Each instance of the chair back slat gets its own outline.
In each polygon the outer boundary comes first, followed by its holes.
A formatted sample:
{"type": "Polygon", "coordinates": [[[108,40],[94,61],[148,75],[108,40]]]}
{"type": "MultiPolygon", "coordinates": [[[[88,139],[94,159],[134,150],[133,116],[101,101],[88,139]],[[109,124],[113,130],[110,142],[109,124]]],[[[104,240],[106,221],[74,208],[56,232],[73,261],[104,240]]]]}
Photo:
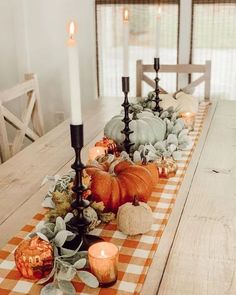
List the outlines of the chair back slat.
{"type": "Polygon", "coordinates": [[[15,86],[10,89],[0,92],[0,151],[1,161],[4,162],[12,156],[21,150],[23,146],[24,138],[26,137],[32,141],[34,141],[44,134],[44,130],[42,113],[40,105],[40,98],[38,82],[36,74],[25,74],[25,81],[15,86]],[[27,102],[23,110],[20,118],[8,110],[3,104],[9,101],[19,98],[24,95],[26,96],[27,102]],[[9,142],[7,131],[6,122],[7,122],[16,129],[16,133],[12,143],[9,142]],[[32,122],[32,130],[29,126],[30,122],[32,122]]]}
{"type": "MultiPolygon", "coordinates": [[[[206,61],[205,65],[195,64],[197,65],[189,64],[164,65],[160,66],[159,72],[166,73],[188,74],[199,73],[203,73],[200,77],[190,83],[183,88],[184,91],[188,91],[189,89],[197,86],[204,82],[205,86],[204,91],[204,99],[209,101],[210,97],[210,93],[211,73],[211,61],[206,61]]],[[[155,72],[153,65],[142,64],[142,60],[137,60],[136,67],[136,96],[141,98],[142,94],[142,81],[146,82],[150,86],[155,89],[155,82],[144,73],[148,73],[155,72]]],[[[160,87],[161,93],[168,93],[164,89],[160,87]]]]}

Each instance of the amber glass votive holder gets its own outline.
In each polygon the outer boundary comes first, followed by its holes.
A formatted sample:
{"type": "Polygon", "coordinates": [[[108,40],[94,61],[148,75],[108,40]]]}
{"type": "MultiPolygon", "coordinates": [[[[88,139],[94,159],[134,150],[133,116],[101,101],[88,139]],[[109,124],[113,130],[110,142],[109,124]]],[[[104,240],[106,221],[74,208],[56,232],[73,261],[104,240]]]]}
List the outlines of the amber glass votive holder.
{"type": "Polygon", "coordinates": [[[89,160],[91,161],[95,160],[98,156],[101,156],[106,155],[107,151],[107,148],[103,147],[95,147],[97,146],[90,148],[89,151],[89,160]]]}
{"type": "Polygon", "coordinates": [[[93,244],[88,250],[88,253],[89,263],[91,271],[97,278],[99,282],[100,287],[105,287],[103,288],[109,287],[116,283],[118,274],[118,260],[119,252],[118,248],[114,244],[107,242],[101,242],[93,244]]]}
{"type": "Polygon", "coordinates": [[[185,125],[189,131],[193,131],[194,130],[195,120],[196,114],[191,112],[184,112],[180,113],[180,115],[183,120],[185,124],[185,125]]]}

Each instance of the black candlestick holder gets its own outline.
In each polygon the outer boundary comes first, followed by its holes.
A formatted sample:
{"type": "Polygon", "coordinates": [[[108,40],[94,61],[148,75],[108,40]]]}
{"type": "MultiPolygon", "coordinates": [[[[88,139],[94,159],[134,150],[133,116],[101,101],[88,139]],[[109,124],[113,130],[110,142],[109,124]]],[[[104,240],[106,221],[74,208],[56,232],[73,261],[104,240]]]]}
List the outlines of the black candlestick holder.
{"type": "Polygon", "coordinates": [[[160,112],[162,111],[162,109],[159,104],[161,100],[159,94],[160,94],[159,83],[160,80],[158,76],[159,71],[160,67],[160,58],[154,58],[154,69],[156,73],[156,76],[154,80],[155,82],[155,91],[154,89],[155,95],[155,99],[154,97],[153,101],[155,104],[154,109],[153,107],[153,111],[160,112]]]}
{"type": "Polygon", "coordinates": [[[102,240],[102,239],[96,236],[91,235],[87,234],[87,230],[89,225],[91,221],[86,218],[84,214],[84,210],[89,207],[90,201],[84,198],[83,196],[86,189],[84,186],[82,181],[83,171],[86,167],[84,165],[81,160],[81,151],[83,147],[83,124],[79,125],[70,125],[71,139],[71,144],[75,151],[75,161],[72,165],[71,168],[75,170],[75,174],[74,183],[72,189],[76,197],[71,206],[73,207],[74,216],[66,225],[68,230],[69,230],[76,234],[76,237],[71,241],[67,241],[63,246],[63,247],[75,250],[81,244],[80,250],[87,250],[89,247],[91,245],[102,240]]]}
{"type": "Polygon", "coordinates": [[[122,77],[122,90],[124,94],[124,101],[122,105],[120,106],[124,107],[124,117],[122,121],[123,123],[124,121],[125,126],[121,133],[125,135],[124,143],[123,144],[124,148],[128,155],[130,155],[132,158],[131,147],[135,144],[130,142],[130,134],[134,133],[133,132],[130,128],[129,125],[132,120],[130,119],[129,114],[129,108],[130,106],[128,98],[129,88],[129,77],[122,77]]]}

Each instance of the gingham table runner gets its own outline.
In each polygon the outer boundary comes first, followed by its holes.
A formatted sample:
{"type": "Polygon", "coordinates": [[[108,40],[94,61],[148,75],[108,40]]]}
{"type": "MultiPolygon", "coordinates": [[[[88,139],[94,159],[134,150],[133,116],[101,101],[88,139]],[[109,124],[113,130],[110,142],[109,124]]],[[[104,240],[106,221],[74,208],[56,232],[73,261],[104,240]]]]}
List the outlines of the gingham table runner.
{"type": "MultiPolygon", "coordinates": [[[[153,210],[154,222],[150,231],[145,234],[132,237],[128,237],[118,230],[115,222],[109,224],[95,229],[91,233],[101,236],[104,240],[109,241],[117,245],[120,248],[118,272],[118,279],[115,285],[106,289],[92,289],[77,281],[73,281],[74,286],[78,294],[87,295],[85,294],[108,295],[139,294],[146,277],[150,265],[171,212],[179,189],[185,174],[187,168],[201,132],[205,116],[209,106],[203,102],[199,107],[199,111],[196,117],[195,129],[190,134],[194,143],[192,149],[183,153],[183,157],[178,163],[178,170],[176,176],[167,180],[162,178],[154,189],[150,199],[148,203],[153,210]]],[[[35,226],[39,221],[43,220],[46,210],[42,210],[39,214],[35,215],[29,224],[25,225],[17,235],[12,238],[0,252],[0,295],[13,295],[30,294],[35,295],[39,294],[42,287],[38,285],[33,281],[23,279],[15,266],[14,259],[14,250],[29,232],[33,231],[35,226]]]]}

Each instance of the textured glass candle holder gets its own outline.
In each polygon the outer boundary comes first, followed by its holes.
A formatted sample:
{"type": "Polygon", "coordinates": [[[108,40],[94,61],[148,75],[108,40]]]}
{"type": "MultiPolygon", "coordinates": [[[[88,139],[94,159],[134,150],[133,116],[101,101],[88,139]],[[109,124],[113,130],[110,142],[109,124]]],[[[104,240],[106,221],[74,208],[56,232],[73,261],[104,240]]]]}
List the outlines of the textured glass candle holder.
{"type": "Polygon", "coordinates": [[[195,120],[196,115],[195,113],[187,112],[182,112],[184,113],[180,113],[180,115],[184,122],[186,127],[189,131],[193,131],[194,130],[195,120]]]}
{"type": "Polygon", "coordinates": [[[118,271],[118,257],[119,253],[118,249],[114,244],[106,242],[100,242],[93,245],[89,248],[88,253],[89,263],[91,271],[97,278],[101,287],[108,287],[112,285],[117,281],[118,271]]]}

